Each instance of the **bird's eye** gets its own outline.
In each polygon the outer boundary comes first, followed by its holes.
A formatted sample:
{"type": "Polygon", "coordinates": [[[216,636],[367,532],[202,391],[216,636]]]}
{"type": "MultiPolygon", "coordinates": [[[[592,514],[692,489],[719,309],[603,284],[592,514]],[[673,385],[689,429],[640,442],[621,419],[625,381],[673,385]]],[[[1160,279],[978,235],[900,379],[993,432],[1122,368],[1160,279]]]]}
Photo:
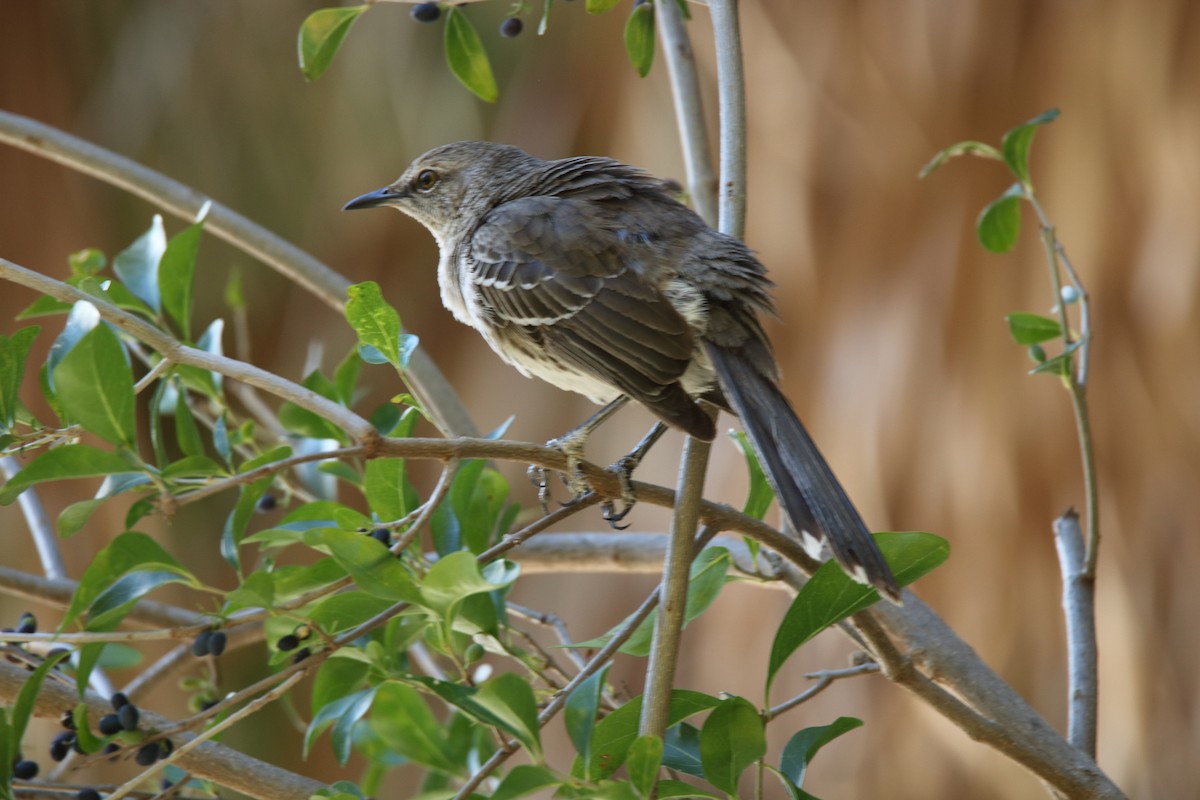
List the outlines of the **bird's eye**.
{"type": "Polygon", "coordinates": [[[414,182],[416,190],[423,192],[427,192],[433,189],[439,181],[439,174],[433,170],[427,169],[421,171],[417,176],[414,182]]]}

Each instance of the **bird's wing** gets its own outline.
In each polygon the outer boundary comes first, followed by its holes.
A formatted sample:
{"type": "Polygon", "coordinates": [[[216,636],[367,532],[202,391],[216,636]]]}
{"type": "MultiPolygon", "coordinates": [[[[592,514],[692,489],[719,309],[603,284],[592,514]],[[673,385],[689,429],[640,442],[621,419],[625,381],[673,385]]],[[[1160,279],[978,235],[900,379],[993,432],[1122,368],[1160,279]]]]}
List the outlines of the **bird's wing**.
{"type": "Polygon", "coordinates": [[[504,330],[532,340],[560,367],[601,381],[648,406],[664,419],[686,429],[698,410],[679,382],[695,352],[694,336],[688,324],[655,283],[654,244],[643,230],[625,230],[604,220],[593,203],[574,199],[542,196],[508,202],[490,211],[470,242],[471,281],[480,303],[503,340],[504,330]]]}

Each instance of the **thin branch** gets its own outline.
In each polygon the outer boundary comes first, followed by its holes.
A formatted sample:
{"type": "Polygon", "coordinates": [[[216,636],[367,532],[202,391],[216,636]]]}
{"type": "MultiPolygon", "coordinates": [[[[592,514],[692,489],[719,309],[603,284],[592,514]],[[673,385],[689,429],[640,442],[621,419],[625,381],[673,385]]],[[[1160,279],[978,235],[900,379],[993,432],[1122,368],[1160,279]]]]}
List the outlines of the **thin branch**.
{"type": "Polygon", "coordinates": [[[658,28],[668,69],[687,178],[688,194],[697,213],[711,226],[717,223],[716,187],[717,181],[710,158],[710,146],[704,117],[702,96],[692,46],[682,14],[676,0],[657,0],[655,7],[658,28]]]}
{"type": "Polygon", "coordinates": [[[714,33],[719,95],[720,160],[719,231],[740,239],[744,237],[746,210],[746,130],[745,84],[737,0],[708,0],[714,33]]]}
{"type": "MultiPolygon", "coordinates": [[[[19,495],[18,500],[39,557],[43,571],[47,578],[56,579],[64,579],[68,576],[58,545],[53,525],[48,518],[38,495],[35,490],[31,489],[19,495]]],[[[0,470],[9,481],[21,468],[16,458],[12,456],[2,456],[0,460],[0,470]]]]}
{"type": "MultiPolygon", "coordinates": [[[[246,755],[218,743],[204,742],[196,750],[185,752],[176,765],[190,772],[197,778],[206,779],[246,795],[264,800],[307,800],[314,793],[324,788],[324,784],[246,755]]],[[[81,700],[73,687],[47,680],[35,699],[34,714],[39,717],[58,718],[64,709],[72,708],[81,700]]],[[[0,661],[0,703],[11,704],[29,675],[23,667],[0,661]]],[[[102,716],[111,713],[111,707],[107,699],[88,691],[83,699],[88,705],[89,718],[93,727],[102,716]]],[[[144,728],[162,730],[170,725],[170,721],[146,709],[140,709],[144,728]]],[[[183,734],[180,738],[190,742],[191,735],[183,734]]]]}
{"type": "Polygon", "coordinates": [[[657,617],[647,665],[639,729],[639,735],[662,738],[665,734],[686,608],[691,563],[697,551],[693,546],[693,540],[699,521],[704,479],[712,443],[688,436],[683,451],[679,486],[667,551],[663,563],[663,576],[660,593],[661,611],[657,617]]]}
{"type": "Polygon", "coordinates": [[[1068,742],[1094,759],[1096,755],[1098,699],[1098,652],[1095,623],[1094,579],[1086,573],[1084,540],[1079,525],[1078,513],[1069,508],[1054,523],[1055,542],[1063,578],[1063,604],[1068,649],[1068,742]]]}
{"type": "MultiPolygon", "coordinates": [[[[125,157],[40,122],[0,110],[0,141],[94,177],[130,192],[191,223],[205,203],[211,203],[205,225],[206,230],[256,258],[306,289],[340,315],[349,281],[296,246],[248,219],[186,186],[125,157]]],[[[422,348],[412,352],[405,374],[406,381],[440,430],[448,435],[477,435],[478,430],[470,419],[453,389],[422,348]]]]}
{"type": "Polygon", "coordinates": [[[826,670],[805,674],[805,678],[816,679],[817,683],[800,694],[769,709],[764,715],[764,721],[768,722],[805,702],[823,691],[839,679],[877,673],[880,671],[880,665],[874,662],[868,662],[863,664],[841,669],[826,670]]]}
{"type": "Polygon", "coordinates": [[[192,491],[174,497],[173,502],[176,507],[193,503],[230,488],[253,483],[263,478],[301,464],[312,462],[356,457],[366,453],[366,448],[362,446],[351,446],[333,450],[295,455],[266,464],[251,470],[216,480],[192,491]]]}
{"type": "Polygon", "coordinates": [[[311,411],[338,426],[358,442],[369,442],[378,436],[367,420],[305,387],[277,376],[256,366],[187,346],[139,317],[67,284],[0,258],[0,278],[13,282],[68,303],[87,301],[96,307],[103,319],[153,348],[170,361],[216,372],[226,377],[247,383],[311,411]]]}

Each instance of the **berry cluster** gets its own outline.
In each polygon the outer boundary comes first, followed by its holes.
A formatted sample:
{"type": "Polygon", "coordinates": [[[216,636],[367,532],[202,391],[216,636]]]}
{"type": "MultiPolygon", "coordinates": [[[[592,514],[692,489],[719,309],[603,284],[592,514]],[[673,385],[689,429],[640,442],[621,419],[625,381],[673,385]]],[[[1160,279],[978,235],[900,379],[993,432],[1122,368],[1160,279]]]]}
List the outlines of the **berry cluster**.
{"type": "MultiPolygon", "coordinates": [[[[442,14],[439,4],[435,2],[423,2],[414,5],[411,9],[410,13],[413,19],[421,23],[432,23],[438,20],[442,14]]],[[[523,29],[523,22],[519,17],[509,16],[502,21],[499,27],[499,32],[503,37],[512,38],[519,36],[523,29]]]]}

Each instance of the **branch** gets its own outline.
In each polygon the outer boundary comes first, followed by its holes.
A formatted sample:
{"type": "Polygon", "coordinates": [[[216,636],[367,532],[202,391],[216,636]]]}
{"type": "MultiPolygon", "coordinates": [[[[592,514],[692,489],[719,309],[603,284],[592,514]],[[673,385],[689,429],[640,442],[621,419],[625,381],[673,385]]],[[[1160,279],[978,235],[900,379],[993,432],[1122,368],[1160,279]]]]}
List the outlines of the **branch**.
{"type": "Polygon", "coordinates": [[[708,0],[714,33],[719,93],[720,158],[719,231],[740,239],[744,237],[746,209],[746,119],[744,74],[738,13],[738,0],[708,0]]]}
{"type": "MultiPolygon", "coordinates": [[[[345,278],[294,245],[237,213],[184,185],[127,158],[34,120],[0,110],[0,141],[89,175],[134,194],[190,223],[206,203],[211,203],[205,225],[206,229],[302,286],[340,315],[349,282],[345,278]]],[[[418,348],[411,355],[404,377],[440,429],[448,435],[474,435],[478,432],[454,391],[423,349],[418,348]]]]}
{"type": "Polygon", "coordinates": [[[880,668],[876,662],[868,662],[847,668],[807,673],[804,677],[817,680],[817,683],[800,694],[769,709],[764,715],[764,721],[769,722],[780,715],[805,702],[823,691],[839,679],[875,673],[879,672],[880,668]]]}
{"type": "MultiPolygon", "coordinates": [[[[205,741],[193,751],[183,753],[176,765],[201,779],[206,779],[246,795],[263,800],[306,800],[315,792],[324,788],[324,784],[246,755],[223,745],[205,741]]],[[[35,699],[34,714],[39,717],[57,719],[65,709],[73,708],[80,699],[73,689],[54,681],[46,681],[35,699]]],[[[22,667],[0,661],[0,703],[11,705],[29,675],[22,667]]],[[[88,715],[92,725],[96,725],[101,717],[111,713],[111,707],[106,699],[88,691],[82,699],[88,704],[88,715]]],[[[171,725],[170,721],[150,711],[140,709],[145,729],[161,729],[171,725]]],[[[178,737],[185,743],[195,738],[185,733],[178,737]]]]}
{"type": "Polygon", "coordinates": [[[1096,754],[1098,699],[1098,653],[1095,624],[1094,579],[1085,571],[1085,549],[1077,512],[1072,508],[1063,513],[1054,523],[1055,541],[1063,579],[1063,604],[1067,633],[1069,693],[1068,742],[1093,758],[1096,754]]]}
{"type": "MultiPolygon", "coordinates": [[[[36,491],[31,488],[21,494],[18,498],[22,512],[25,518],[41,562],[43,571],[48,578],[61,579],[66,578],[67,572],[59,550],[53,526],[46,515],[44,508],[36,491]]],[[[0,469],[6,480],[10,480],[20,469],[19,461],[12,456],[2,456],[0,460],[0,469]]]]}
{"type": "Polygon", "coordinates": [[[687,178],[688,193],[697,213],[711,226],[717,223],[716,195],[717,181],[710,159],[710,148],[704,116],[702,98],[692,45],[678,3],[674,0],[656,0],[655,11],[668,70],[687,178]]]}

